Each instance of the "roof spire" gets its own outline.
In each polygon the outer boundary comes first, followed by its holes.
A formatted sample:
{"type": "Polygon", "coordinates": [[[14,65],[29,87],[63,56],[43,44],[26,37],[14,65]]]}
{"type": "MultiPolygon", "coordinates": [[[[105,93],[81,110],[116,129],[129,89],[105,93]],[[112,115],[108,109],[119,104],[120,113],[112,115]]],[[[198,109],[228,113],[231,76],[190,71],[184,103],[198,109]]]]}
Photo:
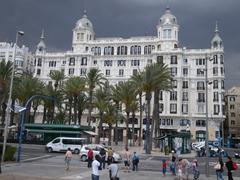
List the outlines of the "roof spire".
{"type": "Polygon", "coordinates": [[[44,29],[42,29],[42,31],[40,39],[43,40],[45,38],[44,33],[44,29]]]}
{"type": "Polygon", "coordinates": [[[217,20],[216,22],[215,29],[215,33],[219,33],[218,24],[217,20]]]}

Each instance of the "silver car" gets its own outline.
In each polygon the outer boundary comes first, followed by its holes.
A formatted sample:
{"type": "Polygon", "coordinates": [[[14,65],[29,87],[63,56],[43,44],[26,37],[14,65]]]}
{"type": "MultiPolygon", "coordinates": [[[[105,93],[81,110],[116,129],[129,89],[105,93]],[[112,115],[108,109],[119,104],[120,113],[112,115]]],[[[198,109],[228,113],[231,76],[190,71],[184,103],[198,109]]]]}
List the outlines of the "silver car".
{"type": "MultiPolygon", "coordinates": [[[[89,144],[87,145],[83,145],[80,151],[79,156],[80,154],[80,158],[82,161],[86,161],[87,159],[88,150],[91,148],[93,150],[93,154],[95,158],[95,155],[100,153],[101,148],[104,148],[106,152],[106,154],[107,156],[108,148],[104,147],[103,145],[97,144],[89,144]]],[[[114,152],[113,155],[113,161],[116,162],[120,162],[122,159],[122,157],[118,154],[114,152]]]]}

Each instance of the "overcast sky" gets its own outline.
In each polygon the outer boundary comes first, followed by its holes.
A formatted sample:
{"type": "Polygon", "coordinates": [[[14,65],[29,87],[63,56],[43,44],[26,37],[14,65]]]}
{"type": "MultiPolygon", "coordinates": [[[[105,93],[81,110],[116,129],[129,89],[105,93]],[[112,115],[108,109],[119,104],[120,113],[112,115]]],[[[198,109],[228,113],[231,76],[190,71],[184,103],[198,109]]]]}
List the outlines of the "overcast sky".
{"type": "Polygon", "coordinates": [[[72,31],[77,20],[82,17],[83,11],[85,6],[87,10],[88,17],[92,22],[97,37],[111,37],[116,36],[121,37],[125,37],[144,35],[156,35],[156,26],[161,15],[164,13],[166,6],[169,6],[172,12],[177,18],[180,28],[180,45],[189,48],[209,48],[211,40],[214,34],[215,22],[218,21],[220,33],[224,43],[225,51],[226,83],[226,89],[236,85],[240,85],[240,38],[239,34],[240,30],[240,0],[84,0],[67,0],[0,0],[0,41],[14,42],[16,31],[23,30],[25,34],[20,43],[26,44],[30,49],[35,50],[41,34],[41,30],[44,29],[46,38],[45,42],[50,50],[71,50],[72,31]]]}

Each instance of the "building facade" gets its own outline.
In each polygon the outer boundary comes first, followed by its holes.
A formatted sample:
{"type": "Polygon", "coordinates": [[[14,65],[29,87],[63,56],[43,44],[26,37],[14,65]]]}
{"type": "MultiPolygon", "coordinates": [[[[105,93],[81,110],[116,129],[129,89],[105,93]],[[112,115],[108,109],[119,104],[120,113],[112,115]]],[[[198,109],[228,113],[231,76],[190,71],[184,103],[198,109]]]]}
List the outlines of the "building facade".
{"type": "MultiPolygon", "coordinates": [[[[141,36],[126,38],[117,37],[105,38],[96,37],[92,22],[87,18],[86,11],[82,18],[78,20],[73,30],[72,46],[71,50],[63,52],[48,52],[46,44],[44,42],[44,35],[42,34],[41,39],[37,47],[35,61],[35,70],[34,75],[46,83],[52,84],[49,74],[53,70],[59,70],[63,71],[66,77],[75,76],[83,76],[93,67],[99,68],[112,85],[129,79],[132,75],[140,70],[143,70],[146,65],[158,62],[163,62],[169,66],[173,79],[172,84],[174,89],[170,92],[161,92],[160,97],[160,117],[161,124],[160,128],[166,133],[170,132],[190,130],[194,140],[204,140],[206,131],[206,101],[208,101],[209,133],[209,139],[213,140],[219,136],[219,131],[220,125],[224,119],[223,108],[224,110],[224,81],[225,77],[224,68],[224,51],[222,39],[220,38],[217,25],[212,39],[209,43],[210,48],[202,49],[189,49],[179,46],[179,26],[176,18],[171,12],[168,7],[165,12],[160,18],[156,28],[156,36],[141,36]],[[206,95],[206,86],[208,86],[208,90],[206,95]]],[[[135,126],[139,128],[139,120],[135,126]]],[[[124,127],[123,122],[120,126],[124,127]]]]}
{"type": "MultiPolygon", "coordinates": [[[[34,60],[34,56],[29,50],[29,48],[23,45],[24,46],[18,47],[16,49],[15,64],[17,72],[24,72],[30,74],[32,74],[34,70],[34,63],[33,65],[34,60]]],[[[4,42],[0,42],[0,61],[13,61],[14,47],[15,46],[11,43],[4,42]]]]}
{"type": "Polygon", "coordinates": [[[226,137],[226,139],[230,138],[233,140],[233,144],[240,143],[240,102],[240,87],[238,86],[239,87],[235,86],[237,87],[233,87],[226,91],[225,97],[226,107],[226,119],[224,123],[224,137],[226,137]]]}

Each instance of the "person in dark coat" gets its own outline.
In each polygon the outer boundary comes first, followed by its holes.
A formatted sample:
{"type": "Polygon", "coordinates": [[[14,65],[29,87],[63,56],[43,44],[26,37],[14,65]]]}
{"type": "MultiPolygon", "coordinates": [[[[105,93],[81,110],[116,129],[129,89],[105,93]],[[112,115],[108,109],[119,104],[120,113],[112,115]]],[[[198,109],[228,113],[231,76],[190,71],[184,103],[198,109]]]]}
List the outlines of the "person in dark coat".
{"type": "Polygon", "coordinates": [[[228,180],[233,180],[232,173],[233,169],[234,170],[233,166],[233,162],[231,157],[229,156],[227,156],[227,162],[225,164],[226,167],[228,172],[227,175],[228,173],[228,180]]]}
{"type": "Polygon", "coordinates": [[[104,169],[105,169],[106,153],[106,152],[104,148],[101,148],[100,152],[101,158],[101,168],[104,169]]]}

